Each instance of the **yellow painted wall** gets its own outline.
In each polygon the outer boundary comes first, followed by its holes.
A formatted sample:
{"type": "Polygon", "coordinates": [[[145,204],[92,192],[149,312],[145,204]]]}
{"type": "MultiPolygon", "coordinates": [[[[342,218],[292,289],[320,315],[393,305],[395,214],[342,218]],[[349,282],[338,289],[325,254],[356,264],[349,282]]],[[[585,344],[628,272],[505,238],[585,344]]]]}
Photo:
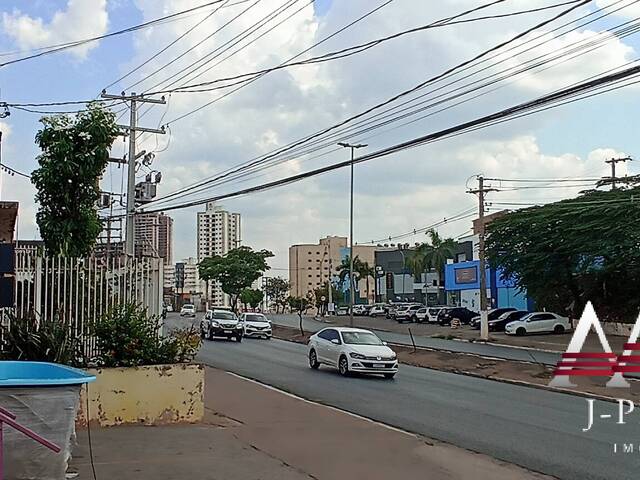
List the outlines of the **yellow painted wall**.
{"type": "MultiPolygon", "coordinates": [[[[89,400],[89,418],[91,422],[104,427],[125,424],[159,425],[177,423],[194,423],[202,420],[204,413],[204,369],[203,365],[187,364],[175,364],[137,367],[93,369],[87,370],[98,378],[95,382],[88,384],[89,400]]],[[[87,421],[86,387],[82,388],[80,407],[77,420],[80,425],[86,425],[87,421]]]]}

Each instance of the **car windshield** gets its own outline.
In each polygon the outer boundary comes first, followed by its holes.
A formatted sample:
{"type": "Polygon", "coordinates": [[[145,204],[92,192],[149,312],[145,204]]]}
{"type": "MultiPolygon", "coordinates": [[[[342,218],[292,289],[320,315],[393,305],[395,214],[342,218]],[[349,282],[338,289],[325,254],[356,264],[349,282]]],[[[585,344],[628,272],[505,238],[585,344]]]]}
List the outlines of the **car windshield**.
{"type": "Polygon", "coordinates": [[[194,305],[184,305],[183,308],[186,309],[193,309],[194,307],[194,305]]]}
{"type": "Polygon", "coordinates": [[[342,332],[343,340],[345,344],[366,345],[383,345],[383,343],[375,334],[368,332],[342,332]]]}
{"type": "Polygon", "coordinates": [[[262,315],[250,314],[245,316],[246,321],[255,322],[259,322],[268,323],[268,322],[267,318],[262,315]]]}
{"type": "Polygon", "coordinates": [[[216,319],[227,320],[235,320],[235,316],[233,313],[229,312],[213,312],[212,318],[216,319]]]}

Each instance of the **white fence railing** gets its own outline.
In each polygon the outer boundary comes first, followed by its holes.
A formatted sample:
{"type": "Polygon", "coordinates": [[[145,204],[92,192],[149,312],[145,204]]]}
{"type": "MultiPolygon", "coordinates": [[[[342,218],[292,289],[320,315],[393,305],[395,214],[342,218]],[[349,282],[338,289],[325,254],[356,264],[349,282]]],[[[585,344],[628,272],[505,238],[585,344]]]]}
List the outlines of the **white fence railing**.
{"type": "MultiPolygon", "coordinates": [[[[108,258],[95,257],[79,258],[57,257],[45,257],[34,250],[25,250],[17,249],[15,267],[15,305],[10,311],[17,316],[31,315],[38,319],[58,319],[66,321],[78,335],[86,334],[90,325],[98,320],[113,306],[122,303],[134,302],[146,308],[149,315],[158,315],[162,314],[163,288],[163,268],[162,259],[150,258],[134,259],[120,256],[108,258]]],[[[0,320],[7,322],[9,311],[0,312],[0,320]]]]}

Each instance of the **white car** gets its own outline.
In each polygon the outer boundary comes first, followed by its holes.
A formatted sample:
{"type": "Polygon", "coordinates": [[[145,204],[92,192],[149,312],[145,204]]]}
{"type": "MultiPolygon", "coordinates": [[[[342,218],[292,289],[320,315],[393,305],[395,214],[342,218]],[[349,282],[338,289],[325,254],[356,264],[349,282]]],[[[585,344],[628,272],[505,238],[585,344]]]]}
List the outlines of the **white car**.
{"type": "Polygon", "coordinates": [[[438,321],[438,315],[443,308],[446,308],[444,307],[429,307],[427,311],[427,317],[426,319],[428,323],[437,323],[438,321]]]}
{"type": "Polygon", "coordinates": [[[571,330],[572,326],[568,318],[559,315],[554,313],[546,312],[534,312],[526,315],[520,319],[509,323],[505,327],[505,334],[522,336],[531,333],[553,333],[560,334],[571,330]]]}
{"type": "Polygon", "coordinates": [[[184,304],[180,312],[180,316],[185,316],[194,317],[196,316],[196,312],[195,305],[191,304],[184,304]]]}
{"type": "Polygon", "coordinates": [[[337,368],[342,376],[347,376],[352,372],[375,374],[382,374],[385,378],[392,379],[398,371],[398,363],[396,354],[376,335],[370,331],[362,329],[342,327],[330,327],[322,330],[311,336],[308,345],[308,354],[309,364],[312,369],[318,369],[321,364],[337,368]]]}
{"type": "Polygon", "coordinates": [[[416,322],[419,323],[423,323],[427,321],[428,312],[426,307],[421,307],[423,308],[418,309],[415,313],[416,322]]]}
{"type": "Polygon", "coordinates": [[[369,312],[369,316],[373,317],[386,315],[386,312],[383,306],[379,305],[373,305],[369,312]]]}
{"type": "Polygon", "coordinates": [[[244,337],[262,337],[266,339],[271,339],[272,335],[272,326],[270,321],[262,313],[243,313],[241,316],[241,321],[244,325],[244,337]]]}

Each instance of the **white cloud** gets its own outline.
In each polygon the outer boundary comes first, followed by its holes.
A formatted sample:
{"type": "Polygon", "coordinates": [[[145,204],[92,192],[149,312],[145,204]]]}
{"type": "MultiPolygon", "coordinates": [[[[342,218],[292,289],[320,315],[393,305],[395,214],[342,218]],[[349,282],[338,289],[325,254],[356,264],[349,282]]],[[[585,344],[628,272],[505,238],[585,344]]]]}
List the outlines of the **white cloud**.
{"type": "MultiPolygon", "coordinates": [[[[33,17],[16,9],[11,13],[4,12],[2,16],[3,31],[12,38],[20,49],[29,49],[69,42],[101,35],[106,33],[108,24],[107,0],[68,0],[65,11],[56,11],[48,23],[38,17],[33,17]]],[[[84,59],[90,50],[97,46],[98,42],[93,42],[67,50],[80,59],[84,59]]]]}

